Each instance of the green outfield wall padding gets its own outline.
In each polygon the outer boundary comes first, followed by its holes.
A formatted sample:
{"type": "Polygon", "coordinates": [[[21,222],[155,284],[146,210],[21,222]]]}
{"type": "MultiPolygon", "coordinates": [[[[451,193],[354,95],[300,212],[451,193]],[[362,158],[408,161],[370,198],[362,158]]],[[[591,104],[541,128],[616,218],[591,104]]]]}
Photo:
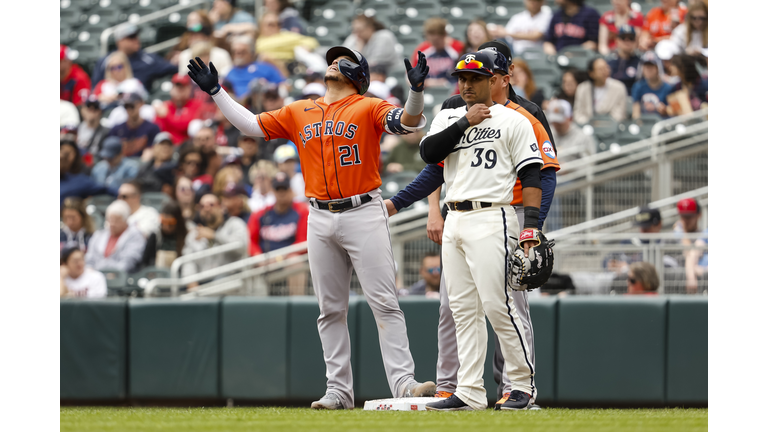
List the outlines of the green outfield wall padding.
{"type": "Polygon", "coordinates": [[[220,298],[203,298],[188,301],[169,299],[135,299],[129,301],[129,391],[132,398],[156,399],[165,398],[219,398],[219,362],[220,298]]]}
{"type": "Polygon", "coordinates": [[[557,402],[562,403],[586,402],[593,403],[663,403],[664,395],[667,301],[662,297],[567,297],[559,300],[556,388],[557,402]]]}
{"type": "Polygon", "coordinates": [[[555,378],[557,330],[557,315],[558,299],[551,297],[540,297],[529,300],[529,307],[533,326],[535,353],[535,383],[538,391],[537,402],[550,403],[556,400],[555,386],[556,382],[555,378]]]}
{"type": "Polygon", "coordinates": [[[698,297],[674,296],[669,299],[668,313],[667,340],[667,371],[666,390],[667,402],[674,403],[706,403],[708,399],[708,307],[707,297],[698,297]]]}
{"type": "MultiPolygon", "coordinates": [[[[288,386],[288,395],[290,399],[305,400],[317,400],[325,394],[327,384],[326,371],[322,347],[317,328],[317,320],[320,314],[317,298],[310,296],[290,297],[289,351],[288,386]]],[[[350,337],[353,342],[356,336],[358,301],[356,297],[350,297],[347,319],[350,332],[350,337]]],[[[354,374],[355,358],[353,345],[352,350],[352,361],[354,374]]]]}
{"type": "Polygon", "coordinates": [[[263,400],[284,399],[288,397],[288,344],[289,322],[289,303],[285,298],[227,297],[222,300],[221,309],[221,393],[224,398],[263,400]]]}
{"type": "Polygon", "coordinates": [[[127,397],[126,376],[126,325],[127,305],[125,300],[89,300],[74,299],[60,301],[60,398],[64,400],[75,399],[98,400],[121,400],[127,397]]]}

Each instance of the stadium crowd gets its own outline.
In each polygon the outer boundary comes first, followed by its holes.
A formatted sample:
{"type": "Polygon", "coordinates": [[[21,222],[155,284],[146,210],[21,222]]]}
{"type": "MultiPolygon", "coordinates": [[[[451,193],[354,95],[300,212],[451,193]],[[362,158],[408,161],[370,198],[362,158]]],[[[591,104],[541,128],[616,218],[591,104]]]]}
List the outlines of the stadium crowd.
{"type": "MultiPolygon", "coordinates": [[[[60,178],[62,295],[95,297],[107,295],[102,270],[120,270],[130,273],[149,267],[168,268],[175,258],[239,239],[249,239],[247,254],[256,255],[306,240],[307,206],[296,143],[245,136],[230,124],[207,94],[195,86],[185,72],[189,59],[198,57],[217,66],[224,90],[254,113],[278,109],[296,98],[318,98],[324,96],[323,72],[326,67],[321,44],[307,33],[305,17],[292,7],[291,0],[263,0],[263,15],[257,19],[233,0],[215,0],[210,10],[196,10],[187,16],[186,29],[178,44],[163,56],[142,50],[139,26],[125,22],[114,34],[116,49],[96,62],[91,71],[74,61],[71,48],[60,45],[60,178]],[[100,220],[86,210],[89,197],[114,196],[100,220]],[[169,78],[172,85],[166,100],[150,99],[156,81],[169,78]],[[153,205],[143,205],[142,196],[163,197],[153,205]]],[[[456,92],[456,79],[450,75],[459,56],[494,38],[508,42],[514,54],[513,90],[543,107],[552,127],[561,163],[596,152],[594,139],[580,128],[596,115],[609,115],[617,121],[649,115],[666,118],[698,110],[707,105],[707,0],[690,1],[687,7],[674,0],[662,0],[644,15],[630,7],[630,0],[612,0],[612,9],[601,15],[582,0],[525,0],[525,10],[511,17],[505,27],[473,19],[461,41],[448,35],[449,22],[438,16],[423,21],[424,41],[409,55],[414,64],[418,50],[426,53],[430,74],[425,86],[456,92]],[[585,68],[566,68],[551,95],[537,85],[537,77],[523,57],[524,52],[537,51],[554,56],[577,48],[593,53],[585,68]]],[[[396,50],[397,36],[373,16],[357,15],[350,22],[351,33],[343,44],[363,52],[371,67],[371,83],[368,94],[401,105],[405,89],[387,79],[403,62],[396,50]]],[[[419,134],[402,137],[382,137],[382,177],[403,172],[419,172],[425,165],[419,156],[419,134]]],[[[428,255],[421,266],[422,281],[416,291],[429,294],[435,288],[435,256],[428,255]]],[[[244,258],[244,253],[234,252],[216,259],[183,267],[183,276],[244,258]]]]}

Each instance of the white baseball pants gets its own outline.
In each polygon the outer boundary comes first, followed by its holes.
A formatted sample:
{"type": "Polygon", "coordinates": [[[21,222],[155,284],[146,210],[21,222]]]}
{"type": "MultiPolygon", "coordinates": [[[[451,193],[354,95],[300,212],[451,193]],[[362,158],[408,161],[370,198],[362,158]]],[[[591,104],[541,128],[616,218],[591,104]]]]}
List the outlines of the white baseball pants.
{"type": "Polygon", "coordinates": [[[450,308],[455,322],[459,361],[458,384],[455,394],[473,409],[486,409],[487,397],[483,382],[483,372],[487,346],[486,315],[499,338],[507,376],[513,389],[534,394],[534,372],[529,347],[524,336],[523,325],[506,284],[507,258],[513,253],[519,231],[519,227],[514,208],[510,205],[462,212],[449,211],[444,227],[442,254],[446,285],[450,308]]]}

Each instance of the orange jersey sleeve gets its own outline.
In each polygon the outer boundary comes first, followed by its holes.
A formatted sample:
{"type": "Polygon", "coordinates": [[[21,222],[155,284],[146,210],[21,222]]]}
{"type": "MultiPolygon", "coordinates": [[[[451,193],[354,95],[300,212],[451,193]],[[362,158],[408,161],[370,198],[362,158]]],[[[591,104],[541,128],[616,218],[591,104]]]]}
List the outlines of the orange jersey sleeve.
{"type": "Polygon", "coordinates": [[[379,174],[380,140],[382,133],[389,132],[388,121],[396,107],[379,99],[352,95],[331,104],[325,103],[324,99],[297,101],[279,110],[260,114],[258,119],[266,139],[287,138],[295,143],[299,151],[300,162],[305,182],[305,193],[307,197],[325,200],[345,198],[374,190],[381,186],[381,179],[379,174]]]}
{"type": "MultiPolygon", "coordinates": [[[[543,161],[542,170],[548,168],[554,168],[557,172],[561,169],[549,136],[540,121],[521,106],[511,101],[507,101],[505,106],[518,112],[526,117],[532,125],[543,161]]],[[[513,190],[513,198],[512,205],[522,205],[522,187],[520,179],[518,177],[513,190]]]]}

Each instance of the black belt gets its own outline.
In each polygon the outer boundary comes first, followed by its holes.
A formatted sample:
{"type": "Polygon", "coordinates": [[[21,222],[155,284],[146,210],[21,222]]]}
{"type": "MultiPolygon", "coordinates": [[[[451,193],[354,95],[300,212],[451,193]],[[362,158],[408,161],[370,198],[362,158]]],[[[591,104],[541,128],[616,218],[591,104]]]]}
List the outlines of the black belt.
{"type": "MultiPolygon", "coordinates": [[[[352,198],[343,198],[345,199],[326,201],[315,200],[318,209],[328,210],[332,212],[342,212],[350,209],[355,207],[352,198]]],[[[364,194],[360,196],[360,205],[370,202],[373,198],[368,194],[364,194]]]]}
{"type": "MultiPolygon", "coordinates": [[[[461,202],[447,202],[446,204],[450,210],[457,211],[469,211],[475,209],[472,201],[465,201],[461,202]]],[[[480,208],[487,208],[492,206],[492,203],[484,202],[479,202],[480,208]]]]}

